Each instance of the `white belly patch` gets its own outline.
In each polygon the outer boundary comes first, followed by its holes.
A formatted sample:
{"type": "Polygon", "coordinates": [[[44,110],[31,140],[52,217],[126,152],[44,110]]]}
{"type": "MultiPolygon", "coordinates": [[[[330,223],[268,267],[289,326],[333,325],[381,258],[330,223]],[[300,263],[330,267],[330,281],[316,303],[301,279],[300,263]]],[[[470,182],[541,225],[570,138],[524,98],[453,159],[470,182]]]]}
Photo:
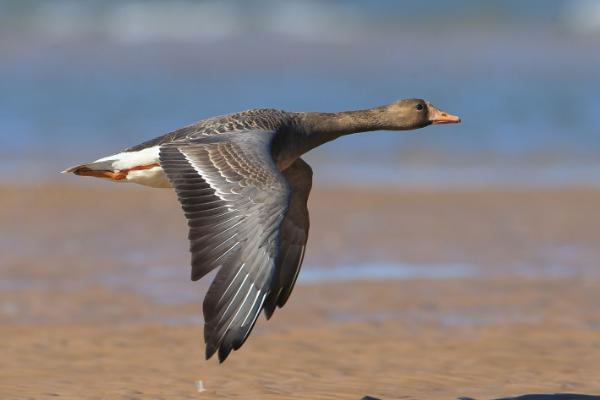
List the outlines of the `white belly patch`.
{"type": "Polygon", "coordinates": [[[151,187],[160,188],[170,188],[171,186],[161,166],[156,166],[149,169],[139,170],[132,170],[127,173],[126,181],[129,182],[151,187]]]}

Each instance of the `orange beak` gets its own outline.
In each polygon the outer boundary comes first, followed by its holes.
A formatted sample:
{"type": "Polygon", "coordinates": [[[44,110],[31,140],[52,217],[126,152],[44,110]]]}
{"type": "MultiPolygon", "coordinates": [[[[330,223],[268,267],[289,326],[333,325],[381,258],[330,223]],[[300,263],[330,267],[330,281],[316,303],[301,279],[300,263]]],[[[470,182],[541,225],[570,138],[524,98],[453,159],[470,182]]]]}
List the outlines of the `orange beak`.
{"type": "Polygon", "coordinates": [[[460,117],[453,115],[430,106],[429,111],[429,117],[432,124],[441,124],[460,123],[461,121],[460,117]]]}

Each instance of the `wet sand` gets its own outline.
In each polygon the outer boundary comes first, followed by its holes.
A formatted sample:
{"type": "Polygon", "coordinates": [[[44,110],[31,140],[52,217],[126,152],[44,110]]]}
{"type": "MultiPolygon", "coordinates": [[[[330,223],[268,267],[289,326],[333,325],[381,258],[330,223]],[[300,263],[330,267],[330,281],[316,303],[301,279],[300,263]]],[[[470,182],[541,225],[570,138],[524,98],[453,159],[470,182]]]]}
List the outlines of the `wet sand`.
{"type": "Polygon", "coordinates": [[[472,266],[470,276],[299,284],[285,308],[277,311],[270,322],[261,318],[246,345],[220,366],[216,360],[204,361],[200,312],[205,282],[190,282],[185,223],[171,192],[99,184],[86,186],[0,188],[0,265],[3,279],[0,283],[0,398],[144,399],[149,398],[330,399],[360,399],[364,394],[387,399],[452,399],[462,395],[482,399],[537,392],[600,393],[600,214],[600,190],[499,191],[412,191],[372,193],[315,188],[310,205],[313,222],[306,268],[363,265],[369,263],[408,264],[420,267],[455,264],[472,266]],[[206,391],[198,394],[194,382],[203,381],[206,391]]]}

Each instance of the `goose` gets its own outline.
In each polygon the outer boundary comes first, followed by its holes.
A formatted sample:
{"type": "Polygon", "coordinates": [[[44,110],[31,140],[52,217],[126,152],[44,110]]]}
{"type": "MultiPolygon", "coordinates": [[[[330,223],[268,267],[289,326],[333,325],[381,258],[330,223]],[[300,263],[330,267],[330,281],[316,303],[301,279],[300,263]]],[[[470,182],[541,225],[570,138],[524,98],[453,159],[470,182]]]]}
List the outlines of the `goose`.
{"type": "Polygon", "coordinates": [[[206,119],[93,162],[72,167],[62,172],[154,187],[174,189],[188,222],[191,257],[191,280],[196,281],[217,268],[218,270],[203,300],[204,330],[207,360],[217,352],[220,363],[244,344],[262,310],[269,320],[276,309],[284,306],[292,291],[304,257],[309,229],[308,197],[312,186],[312,168],[300,157],[306,152],[329,141],[351,133],[381,130],[401,131],[422,128],[432,124],[460,123],[460,118],[442,111],[423,99],[405,99],[383,106],[361,110],[329,113],[315,112],[290,112],[274,109],[255,109],[206,119]]]}

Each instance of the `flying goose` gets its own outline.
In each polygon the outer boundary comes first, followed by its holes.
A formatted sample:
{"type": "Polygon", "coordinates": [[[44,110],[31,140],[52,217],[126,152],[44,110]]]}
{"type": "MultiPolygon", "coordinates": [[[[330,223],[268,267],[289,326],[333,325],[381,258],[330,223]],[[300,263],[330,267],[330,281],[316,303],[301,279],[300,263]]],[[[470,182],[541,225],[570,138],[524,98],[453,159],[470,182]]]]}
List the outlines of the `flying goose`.
{"type": "Polygon", "coordinates": [[[130,182],[157,188],[174,188],[188,221],[191,256],[191,279],[196,281],[215,269],[220,268],[203,301],[204,331],[207,360],[217,352],[220,362],[244,344],[262,309],[269,320],[277,307],[283,307],[290,295],[302,263],[309,230],[309,217],[307,202],[312,184],[312,168],[299,157],[313,148],[347,134],[379,130],[408,130],[422,128],[432,124],[459,123],[460,118],[441,111],[422,99],[406,99],[384,106],[363,110],[333,113],[305,112],[290,112],[274,109],[256,109],[206,119],[94,162],[70,168],[65,171],[79,175],[103,178],[118,182],[130,182]]]}

